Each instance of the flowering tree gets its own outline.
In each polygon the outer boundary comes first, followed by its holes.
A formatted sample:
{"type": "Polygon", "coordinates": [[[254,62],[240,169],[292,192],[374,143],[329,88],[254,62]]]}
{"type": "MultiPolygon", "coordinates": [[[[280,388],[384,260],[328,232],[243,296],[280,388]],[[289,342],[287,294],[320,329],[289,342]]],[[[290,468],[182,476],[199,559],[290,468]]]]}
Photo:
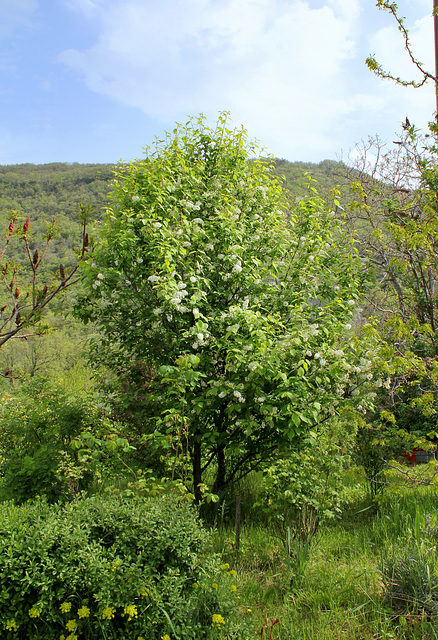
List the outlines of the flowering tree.
{"type": "Polygon", "coordinates": [[[345,403],[362,403],[370,362],[352,333],[350,322],[361,289],[360,266],[352,245],[345,242],[339,222],[311,186],[310,196],[288,207],[268,162],[249,158],[257,154],[257,147],[247,141],[245,130],[227,130],[225,116],[220,116],[216,130],[209,129],[201,118],[178,127],[141,160],[119,170],[113,208],[109,210],[91,260],[83,266],[87,293],[76,300],[79,317],[97,322],[104,338],[93,354],[120,372],[135,375],[142,393],[136,398],[146,417],[145,432],[184,448],[191,462],[191,478],[197,500],[201,495],[201,486],[214,468],[213,491],[218,493],[272,456],[273,452],[299,442],[313,426],[329,419],[345,403]]]}

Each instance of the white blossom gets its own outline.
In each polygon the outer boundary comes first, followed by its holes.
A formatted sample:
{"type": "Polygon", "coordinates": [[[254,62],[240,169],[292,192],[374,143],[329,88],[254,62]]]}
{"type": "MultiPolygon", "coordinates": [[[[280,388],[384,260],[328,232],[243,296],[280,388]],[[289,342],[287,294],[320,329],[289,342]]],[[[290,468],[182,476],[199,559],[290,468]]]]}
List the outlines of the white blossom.
{"type": "Polygon", "coordinates": [[[160,276],[156,275],[152,275],[148,277],[148,281],[152,283],[157,282],[160,280],[160,276]]]}
{"type": "Polygon", "coordinates": [[[156,308],[152,310],[155,315],[160,315],[162,313],[162,309],[160,308],[156,308]]]}
{"type": "Polygon", "coordinates": [[[193,221],[194,224],[202,225],[204,221],[202,220],[204,219],[198,218],[194,218],[193,221]]]}
{"type": "Polygon", "coordinates": [[[347,301],[347,303],[349,306],[353,306],[356,302],[355,300],[351,299],[347,301]]]}
{"type": "Polygon", "coordinates": [[[133,195],[132,197],[132,201],[134,202],[138,202],[140,199],[141,198],[137,195],[133,195]]]}
{"type": "Polygon", "coordinates": [[[195,283],[196,281],[196,277],[194,276],[190,276],[189,280],[191,281],[189,282],[195,283]]]}

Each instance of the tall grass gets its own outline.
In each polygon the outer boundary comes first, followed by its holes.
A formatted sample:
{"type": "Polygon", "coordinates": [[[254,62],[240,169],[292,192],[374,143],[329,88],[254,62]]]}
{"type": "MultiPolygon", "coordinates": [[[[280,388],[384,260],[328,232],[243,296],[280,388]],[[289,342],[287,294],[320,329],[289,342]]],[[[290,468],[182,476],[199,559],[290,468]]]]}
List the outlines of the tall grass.
{"type": "Polygon", "coordinates": [[[438,586],[438,559],[436,547],[438,541],[437,490],[435,485],[400,486],[394,479],[375,503],[369,500],[365,484],[354,469],[345,476],[343,515],[339,520],[320,530],[307,549],[305,558],[292,548],[290,553],[274,529],[260,519],[259,512],[253,520],[250,512],[255,501],[248,490],[244,503],[247,508],[242,526],[240,548],[236,550],[232,520],[217,521],[214,531],[214,547],[238,574],[239,592],[243,610],[252,614],[254,638],[271,638],[277,640],[372,640],[422,638],[426,640],[438,639],[438,586]],[[398,585],[391,584],[391,574],[396,579],[398,570],[400,579],[398,585]],[[409,592],[397,598],[397,588],[409,592]]]}

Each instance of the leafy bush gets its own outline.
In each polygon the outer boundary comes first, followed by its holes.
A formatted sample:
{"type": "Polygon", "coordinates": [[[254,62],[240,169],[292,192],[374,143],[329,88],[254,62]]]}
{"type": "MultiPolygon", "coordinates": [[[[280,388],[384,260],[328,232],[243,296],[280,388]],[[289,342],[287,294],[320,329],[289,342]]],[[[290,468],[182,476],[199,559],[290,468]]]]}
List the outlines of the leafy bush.
{"type": "Polygon", "coordinates": [[[22,384],[14,394],[3,394],[0,406],[0,499],[12,499],[21,502],[39,495],[45,495],[50,502],[64,497],[70,499],[89,486],[98,471],[116,449],[128,449],[128,442],[115,433],[117,425],[110,422],[92,394],[77,395],[67,394],[61,387],[42,379],[36,378],[22,384]]]}
{"type": "Polygon", "coordinates": [[[202,529],[192,508],[168,496],[166,500],[93,496],[62,506],[39,501],[19,506],[7,502],[0,506],[0,625],[4,639],[54,640],[75,638],[117,640],[159,639],[166,634],[173,639],[206,638],[243,636],[230,635],[230,614],[237,613],[238,603],[235,573],[216,556],[206,553],[208,534],[202,529]]]}
{"type": "Polygon", "coordinates": [[[314,432],[313,437],[309,437],[305,449],[293,451],[267,468],[264,475],[262,505],[270,520],[275,522],[284,540],[288,538],[296,539],[299,546],[306,545],[316,533],[321,523],[334,518],[340,514],[342,478],[344,464],[349,458],[345,451],[349,449],[352,435],[340,422],[334,420],[329,427],[321,428],[319,433],[314,432]]]}

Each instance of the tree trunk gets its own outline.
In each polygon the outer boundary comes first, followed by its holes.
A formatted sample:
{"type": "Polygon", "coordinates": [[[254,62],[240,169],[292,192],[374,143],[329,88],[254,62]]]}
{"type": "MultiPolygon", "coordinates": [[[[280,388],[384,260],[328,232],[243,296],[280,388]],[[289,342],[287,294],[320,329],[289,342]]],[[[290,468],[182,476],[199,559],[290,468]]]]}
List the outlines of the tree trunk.
{"type": "Polygon", "coordinates": [[[226,487],[226,470],[225,449],[225,445],[222,445],[218,450],[216,458],[217,460],[217,471],[216,476],[213,487],[212,492],[218,495],[222,498],[224,492],[226,487]]]}
{"type": "Polygon", "coordinates": [[[201,465],[202,455],[201,443],[195,440],[193,447],[192,462],[193,473],[194,489],[195,503],[199,505],[202,500],[202,492],[199,486],[202,482],[202,470],[201,465]]]}

